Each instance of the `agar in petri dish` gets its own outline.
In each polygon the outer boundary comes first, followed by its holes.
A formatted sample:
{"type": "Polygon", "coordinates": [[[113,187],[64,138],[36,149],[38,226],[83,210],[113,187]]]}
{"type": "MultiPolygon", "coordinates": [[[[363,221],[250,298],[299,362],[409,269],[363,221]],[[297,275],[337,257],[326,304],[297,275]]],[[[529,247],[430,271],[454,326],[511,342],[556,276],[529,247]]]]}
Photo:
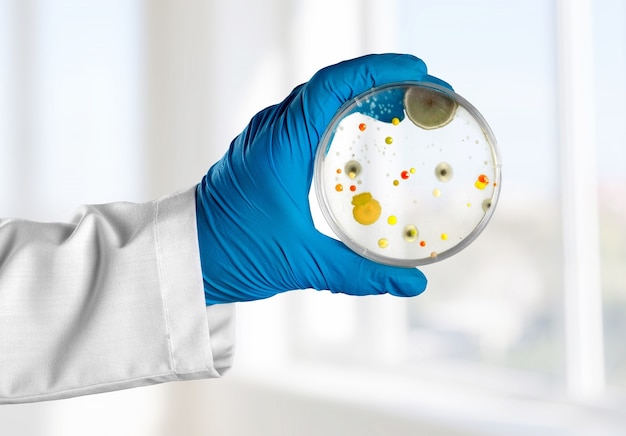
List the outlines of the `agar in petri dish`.
{"type": "Polygon", "coordinates": [[[500,190],[501,165],[495,137],[481,114],[467,101],[451,90],[433,83],[408,81],[376,87],[346,103],[333,118],[319,145],[315,165],[315,188],[323,215],[338,238],[358,254],[377,262],[398,266],[412,267],[440,261],[461,251],[480,234],[493,214],[500,190]]]}

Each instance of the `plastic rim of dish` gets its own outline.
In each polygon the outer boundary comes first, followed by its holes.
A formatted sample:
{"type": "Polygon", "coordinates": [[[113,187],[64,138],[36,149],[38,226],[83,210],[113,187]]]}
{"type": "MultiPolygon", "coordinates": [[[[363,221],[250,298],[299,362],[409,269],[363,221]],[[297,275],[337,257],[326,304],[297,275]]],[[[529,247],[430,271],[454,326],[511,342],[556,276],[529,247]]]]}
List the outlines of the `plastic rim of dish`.
{"type": "Polygon", "coordinates": [[[314,174],[316,195],[324,217],[337,237],[352,250],[365,258],[388,265],[414,267],[440,261],[457,253],[474,241],[487,225],[495,210],[501,187],[501,163],[495,137],[482,115],[465,99],[448,88],[428,82],[406,81],[375,87],[345,103],[331,121],[320,142],[316,157],[314,174]]]}

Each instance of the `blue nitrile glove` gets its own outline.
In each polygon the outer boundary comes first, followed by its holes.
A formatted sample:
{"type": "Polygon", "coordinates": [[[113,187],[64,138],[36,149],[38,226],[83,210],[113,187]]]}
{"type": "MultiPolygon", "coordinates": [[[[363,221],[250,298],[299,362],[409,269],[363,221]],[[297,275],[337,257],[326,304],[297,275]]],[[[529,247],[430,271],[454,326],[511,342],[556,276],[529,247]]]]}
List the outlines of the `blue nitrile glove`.
{"type": "Polygon", "coordinates": [[[263,299],[285,291],[311,288],[354,295],[389,294],[400,296],[415,296],[424,291],[426,284],[425,276],[417,269],[395,267],[374,263],[354,253],[342,243],[319,233],[314,227],[308,200],[318,142],[331,120],[342,104],[372,87],[404,80],[426,80],[442,83],[427,74],[426,65],[419,59],[409,55],[371,55],[341,63],[321,70],[307,83],[295,88],[283,102],[259,112],[240,135],[234,139],[226,155],[212,167],[197,188],[197,221],[201,263],[207,304],[212,304],[263,299]]]}

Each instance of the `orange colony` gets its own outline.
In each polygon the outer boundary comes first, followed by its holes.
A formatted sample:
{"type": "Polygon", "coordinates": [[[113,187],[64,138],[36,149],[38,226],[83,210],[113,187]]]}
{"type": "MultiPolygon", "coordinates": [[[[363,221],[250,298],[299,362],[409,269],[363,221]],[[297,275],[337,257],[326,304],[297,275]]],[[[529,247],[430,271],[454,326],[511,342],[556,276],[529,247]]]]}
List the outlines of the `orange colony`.
{"type": "Polygon", "coordinates": [[[482,174],[480,175],[479,175],[474,185],[477,189],[484,190],[489,183],[489,180],[487,176],[483,174],[482,174]]]}
{"type": "Polygon", "coordinates": [[[354,196],[351,203],[354,207],[353,212],[354,219],[359,223],[363,225],[368,225],[372,224],[378,220],[381,214],[381,207],[379,202],[372,197],[371,193],[365,192],[354,196]]]}

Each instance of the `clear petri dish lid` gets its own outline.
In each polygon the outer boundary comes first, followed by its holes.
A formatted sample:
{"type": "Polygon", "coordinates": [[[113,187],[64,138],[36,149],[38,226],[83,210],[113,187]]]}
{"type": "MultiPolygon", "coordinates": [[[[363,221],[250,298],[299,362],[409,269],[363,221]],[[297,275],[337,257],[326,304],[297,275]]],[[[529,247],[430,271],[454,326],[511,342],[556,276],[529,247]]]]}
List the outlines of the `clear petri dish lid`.
{"type": "Polygon", "coordinates": [[[335,235],[355,252],[376,262],[397,266],[412,267],[436,262],[456,254],[469,244],[483,231],[495,209],[501,186],[501,165],[495,137],[483,117],[468,101],[449,89],[432,83],[407,81],[376,87],[343,104],[321,139],[315,162],[315,188],[322,213],[335,235]]]}

